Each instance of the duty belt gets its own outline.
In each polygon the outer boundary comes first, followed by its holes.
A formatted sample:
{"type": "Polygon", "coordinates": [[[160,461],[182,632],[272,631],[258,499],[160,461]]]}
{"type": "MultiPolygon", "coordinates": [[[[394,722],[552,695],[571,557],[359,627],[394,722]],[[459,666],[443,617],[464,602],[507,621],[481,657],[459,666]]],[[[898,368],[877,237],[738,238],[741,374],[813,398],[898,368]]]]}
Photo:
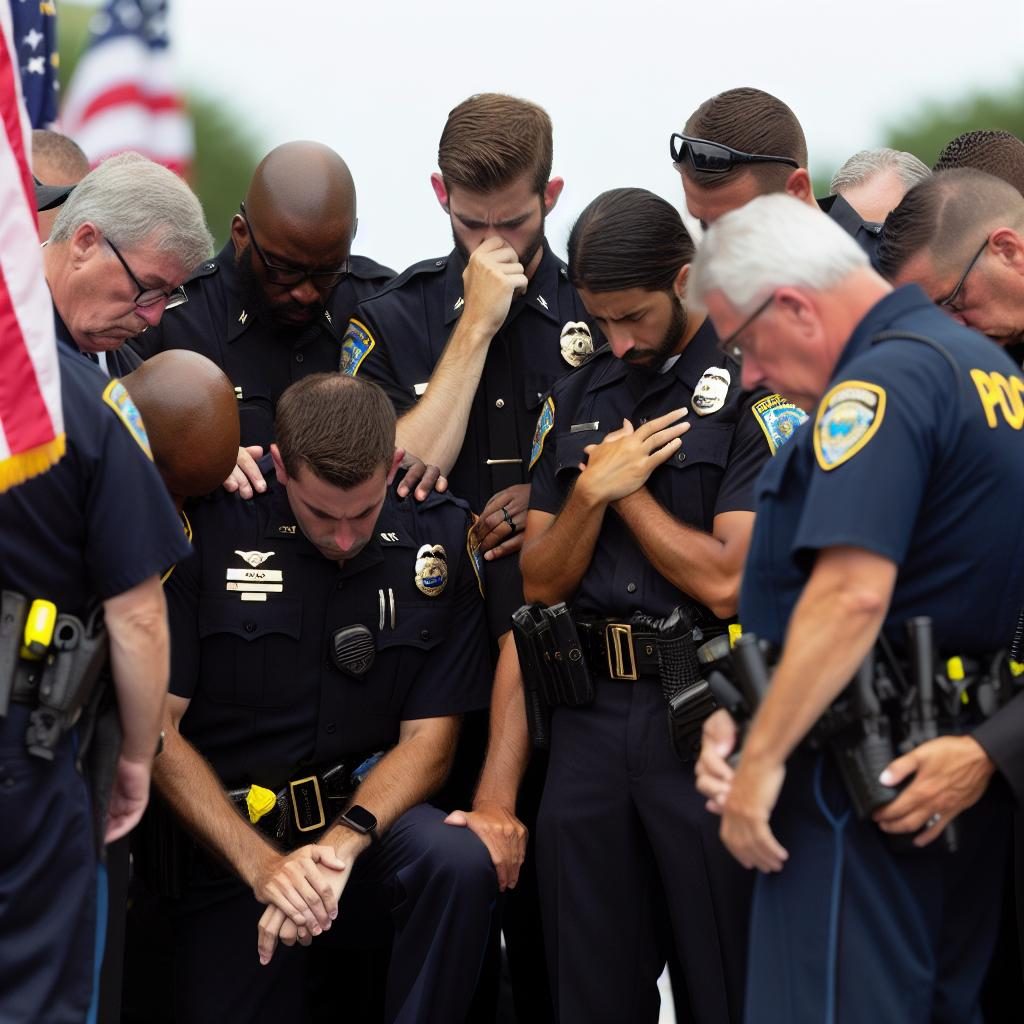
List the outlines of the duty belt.
{"type": "Polygon", "coordinates": [[[591,672],[596,676],[606,677],[618,681],[636,681],[641,679],[660,680],[658,649],[659,637],[653,633],[637,631],[631,623],[614,620],[576,620],[576,625],[584,657],[591,672]]]}

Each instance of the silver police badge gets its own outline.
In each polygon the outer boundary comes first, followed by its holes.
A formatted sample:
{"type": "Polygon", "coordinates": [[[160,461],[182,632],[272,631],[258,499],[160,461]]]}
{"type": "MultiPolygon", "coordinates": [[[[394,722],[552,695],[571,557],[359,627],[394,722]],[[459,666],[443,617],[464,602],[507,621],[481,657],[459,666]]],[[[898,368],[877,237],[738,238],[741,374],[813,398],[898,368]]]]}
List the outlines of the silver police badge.
{"type": "Polygon", "coordinates": [[[439,596],[444,590],[448,580],[447,554],[444,547],[439,544],[433,545],[427,544],[420,547],[417,553],[415,568],[415,583],[418,590],[425,595],[430,597],[439,596]]]}
{"type": "Polygon", "coordinates": [[[706,416],[718,411],[724,406],[731,382],[731,375],[729,370],[723,367],[714,366],[708,368],[703,374],[694,390],[691,402],[692,407],[699,416],[706,416]]]}
{"type": "Polygon", "coordinates": [[[588,360],[594,351],[592,336],[588,325],[584,321],[576,322],[570,321],[563,326],[560,337],[560,348],[563,359],[572,367],[579,367],[588,360]]]}

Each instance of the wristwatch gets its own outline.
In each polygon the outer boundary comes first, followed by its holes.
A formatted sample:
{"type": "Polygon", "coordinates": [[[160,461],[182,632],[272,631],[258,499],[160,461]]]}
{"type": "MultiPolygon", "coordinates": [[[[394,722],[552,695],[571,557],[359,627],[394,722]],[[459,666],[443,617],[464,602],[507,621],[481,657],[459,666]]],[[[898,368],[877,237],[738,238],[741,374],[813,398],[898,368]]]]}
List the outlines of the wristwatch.
{"type": "Polygon", "coordinates": [[[351,805],[338,819],[339,823],[362,835],[368,835],[372,842],[376,842],[378,838],[378,822],[375,816],[365,808],[359,805],[351,805]]]}

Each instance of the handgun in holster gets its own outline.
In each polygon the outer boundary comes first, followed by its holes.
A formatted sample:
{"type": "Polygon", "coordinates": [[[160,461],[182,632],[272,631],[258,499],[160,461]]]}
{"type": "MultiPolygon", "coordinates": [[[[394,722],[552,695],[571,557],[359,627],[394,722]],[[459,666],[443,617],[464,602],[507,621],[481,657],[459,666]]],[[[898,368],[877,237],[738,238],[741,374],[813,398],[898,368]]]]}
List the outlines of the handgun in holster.
{"type": "Polygon", "coordinates": [[[670,740],[677,755],[684,762],[691,762],[698,752],[703,722],[718,706],[708,681],[703,676],[697,653],[693,615],[689,608],[680,605],[666,617],[657,619],[640,612],[634,614],[630,623],[636,633],[654,634],[660,684],[668,705],[667,718],[670,740]]]}
{"type": "Polygon", "coordinates": [[[51,761],[60,738],[77,723],[83,709],[91,700],[108,657],[108,636],[104,625],[102,606],[97,606],[85,622],[72,615],[62,613],[57,616],[51,647],[46,655],[38,687],[38,705],[31,713],[26,735],[26,744],[30,754],[51,761]]]}

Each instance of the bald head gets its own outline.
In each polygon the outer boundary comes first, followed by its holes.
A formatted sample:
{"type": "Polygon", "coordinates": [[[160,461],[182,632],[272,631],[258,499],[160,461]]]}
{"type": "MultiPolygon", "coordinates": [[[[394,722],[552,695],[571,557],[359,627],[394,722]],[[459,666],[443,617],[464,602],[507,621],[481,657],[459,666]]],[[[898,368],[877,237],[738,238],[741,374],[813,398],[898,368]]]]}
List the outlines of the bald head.
{"type": "Polygon", "coordinates": [[[257,165],[246,196],[246,208],[250,216],[262,220],[264,216],[272,216],[298,230],[316,230],[325,223],[354,225],[356,216],[355,186],[350,171],[344,160],[328,146],[312,141],[293,141],[275,148],[257,165]]]}
{"type": "Polygon", "coordinates": [[[217,488],[231,472],[236,462],[239,444],[239,422],[236,397],[229,379],[213,362],[198,353],[182,350],[170,350],[155,355],[122,379],[144,420],[155,462],[169,491],[180,507],[184,498],[207,494],[217,488]]]}

